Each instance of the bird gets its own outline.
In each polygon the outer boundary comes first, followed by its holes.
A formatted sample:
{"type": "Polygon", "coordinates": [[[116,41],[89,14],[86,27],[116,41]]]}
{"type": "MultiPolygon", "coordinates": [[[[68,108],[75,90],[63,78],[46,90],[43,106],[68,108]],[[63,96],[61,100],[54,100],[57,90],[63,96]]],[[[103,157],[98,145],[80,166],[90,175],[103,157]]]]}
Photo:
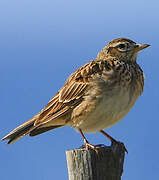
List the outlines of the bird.
{"type": "Polygon", "coordinates": [[[108,43],[97,55],[97,57],[82,66],[73,72],[68,78],[61,89],[53,96],[44,108],[32,118],[16,128],[6,135],[2,140],[8,140],[8,145],[16,141],[26,135],[35,136],[50,130],[65,126],[69,126],[77,130],[82,136],[86,149],[90,148],[96,150],[96,146],[90,143],[87,139],[84,133],[95,133],[100,132],[112,142],[118,142],[103,130],[117,123],[126,116],[126,115],[134,105],[139,96],[142,94],[144,86],[144,75],[143,71],[137,62],[137,56],[140,51],[150,46],[149,44],[139,44],[127,38],[117,38],[108,43]]]}

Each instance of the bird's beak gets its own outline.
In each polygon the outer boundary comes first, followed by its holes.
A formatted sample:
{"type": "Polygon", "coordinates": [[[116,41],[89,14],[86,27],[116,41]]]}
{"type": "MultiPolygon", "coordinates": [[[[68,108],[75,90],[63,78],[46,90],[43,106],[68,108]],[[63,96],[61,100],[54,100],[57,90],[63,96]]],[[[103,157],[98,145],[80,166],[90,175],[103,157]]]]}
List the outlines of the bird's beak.
{"type": "Polygon", "coordinates": [[[150,46],[151,45],[145,44],[136,44],[135,47],[136,52],[137,52],[146,48],[150,46]]]}

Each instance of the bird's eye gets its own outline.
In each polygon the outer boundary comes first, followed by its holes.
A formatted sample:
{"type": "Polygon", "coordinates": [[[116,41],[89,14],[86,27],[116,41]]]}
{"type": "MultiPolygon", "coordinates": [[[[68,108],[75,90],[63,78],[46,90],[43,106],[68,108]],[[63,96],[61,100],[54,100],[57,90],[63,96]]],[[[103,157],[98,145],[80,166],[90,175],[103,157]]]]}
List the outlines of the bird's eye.
{"type": "Polygon", "coordinates": [[[125,49],[126,45],[125,47],[125,44],[119,44],[117,47],[121,49],[125,49]]]}

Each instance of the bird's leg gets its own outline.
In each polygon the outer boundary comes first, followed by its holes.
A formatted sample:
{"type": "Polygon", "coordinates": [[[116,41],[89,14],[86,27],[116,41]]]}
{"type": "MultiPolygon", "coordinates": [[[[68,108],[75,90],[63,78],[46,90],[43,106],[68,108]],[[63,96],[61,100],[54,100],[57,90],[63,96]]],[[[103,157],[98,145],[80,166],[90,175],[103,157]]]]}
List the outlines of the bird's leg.
{"type": "Polygon", "coordinates": [[[104,131],[103,130],[99,131],[110,140],[113,145],[113,143],[120,144],[123,146],[123,147],[125,151],[125,152],[129,153],[128,152],[124,144],[124,143],[117,141],[112,137],[104,131]]]}
{"type": "Polygon", "coordinates": [[[117,141],[104,131],[102,129],[100,132],[109,139],[112,143],[116,142],[117,144],[117,141]]]}
{"type": "Polygon", "coordinates": [[[89,148],[90,148],[96,151],[97,154],[98,152],[98,151],[95,145],[90,144],[84,135],[81,129],[79,129],[79,131],[84,141],[84,145],[87,151],[89,148]]]}

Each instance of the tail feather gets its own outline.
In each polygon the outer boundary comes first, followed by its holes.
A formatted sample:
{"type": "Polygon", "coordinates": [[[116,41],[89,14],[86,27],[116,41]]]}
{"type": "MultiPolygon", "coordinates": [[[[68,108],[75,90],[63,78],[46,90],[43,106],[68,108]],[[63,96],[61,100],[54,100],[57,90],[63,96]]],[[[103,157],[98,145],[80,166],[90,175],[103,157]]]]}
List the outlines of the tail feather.
{"type": "Polygon", "coordinates": [[[13,143],[24,136],[28,134],[31,136],[35,136],[39,134],[43,133],[52,129],[59,128],[57,127],[61,127],[64,125],[51,125],[44,127],[40,125],[42,124],[38,124],[36,125],[35,121],[38,119],[39,115],[38,113],[37,115],[33,117],[33,118],[19,126],[13,130],[8,134],[4,137],[3,136],[2,140],[9,140],[8,143],[8,144],[12,144],[13,143]]]}
{"type": "Polygon", "coordinates": [[[9,140],[8,143],[9,144],[10,144],[16,141],[32,131],[34,129],[35,129],[34,123],[36,119],[35,117],[30,120],[24,123],[16,128],[8,134],[3,138],[1,139],[4,140],[9,140]]]}
{"type": "Polygon", "coordinates": [[[43,133],[50,130],[64,126],[62,125],[54,125],[56,126],[43,127],[39,127],[33,130],[28,134],[31,136],[35,136],[43,133]]]}

